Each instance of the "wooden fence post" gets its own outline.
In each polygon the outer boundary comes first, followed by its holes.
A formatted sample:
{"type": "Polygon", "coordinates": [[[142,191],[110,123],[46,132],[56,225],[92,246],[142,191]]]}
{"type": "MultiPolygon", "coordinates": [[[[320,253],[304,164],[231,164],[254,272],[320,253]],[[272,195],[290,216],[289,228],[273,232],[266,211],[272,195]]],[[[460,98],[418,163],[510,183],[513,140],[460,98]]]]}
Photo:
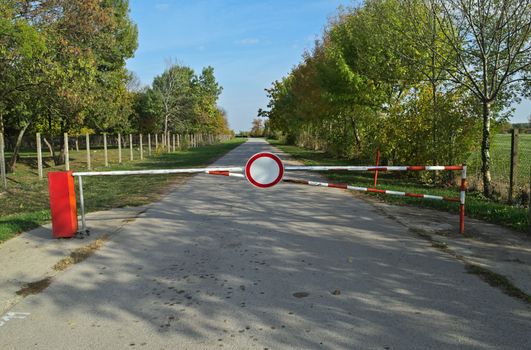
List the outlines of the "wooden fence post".
{"type": "Polygon", "coordinates": [[[1,178],[4,191],[7,191],[7,180],[5,162],[4,143],[4,139],[3,130],[0,130],[0,176],[1,178]]]}
{"type": "Polygon", "coordinates": [[[129,140],[130,156],[130,161],[133,161],[134,160],[133,151],[133,139],[132,134],[129,134],[129,140]]]}
{"type": "Polygon", "coordinates": [[[41,139],[41,135],[40,133],[36,133],[36,137],[37,155],[37,159],[38,173],[39,179],[43,180],[43,171],[42,154],[41,139]]]}
{"type": "Polygon", "coordinates": [[[92,169],[91,164],[90,147],[90,137],[88,133],[86,133],[86,143],[87,161],[87,169],[90,170],[92,169]]]}
{"type": "Polygon", "coordinates": [[[151,156],[152,155],[151,142],[151,135],[152,134],[148,133],[148,156],[151,156]]]}
{"type": "Polygon", "coordinates": [[[107,140],[107,133],[103,133],[104,145],[104,157],[105,167],[108,167],[108,157],[107,140]]]}
{"type": "Polygon", "coordinates": [[[509,185],[508,202],[512,205],[513,199],[514,188],[516,184],[518,161],[518,146],[519,134],[518,129],[511,129],[511,146],[510,169],[509,185]]]}
{"type": "Polygon", "coordinates": [[[122,134],[118,133],[118,161],[121,165],[122,161],[122,154],[121,139],[121,135],[122,134]]]}
{"type": "Polygon", "coordinates": [[[70,170],[69,159],[69,148],[68,133],[64,133],[64,148],[65,166],[65,170],[68,171],[70,170]]]}
{"type": "Polygon", "coordinates": [[[139,134],[139,138],[140,154],[140,159],[143,160],[143,135],[141,134],[139,134]]]}

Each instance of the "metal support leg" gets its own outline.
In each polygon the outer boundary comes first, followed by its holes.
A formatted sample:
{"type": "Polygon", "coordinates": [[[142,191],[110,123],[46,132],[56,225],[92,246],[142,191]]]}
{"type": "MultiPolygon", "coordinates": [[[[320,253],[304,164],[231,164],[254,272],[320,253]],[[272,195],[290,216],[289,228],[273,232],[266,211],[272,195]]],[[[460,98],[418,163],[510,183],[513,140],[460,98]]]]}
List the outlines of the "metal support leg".
{"type": "Polygon", "coordinates": [[[82,234],[87,233],[85,234],[89,234],[89,230],[87,229],[85,217],[84,198],[83,189],[83,185],[82,176],[78,176],[79,189],[80,201],[81,216],[82,224],[82,234]]]}

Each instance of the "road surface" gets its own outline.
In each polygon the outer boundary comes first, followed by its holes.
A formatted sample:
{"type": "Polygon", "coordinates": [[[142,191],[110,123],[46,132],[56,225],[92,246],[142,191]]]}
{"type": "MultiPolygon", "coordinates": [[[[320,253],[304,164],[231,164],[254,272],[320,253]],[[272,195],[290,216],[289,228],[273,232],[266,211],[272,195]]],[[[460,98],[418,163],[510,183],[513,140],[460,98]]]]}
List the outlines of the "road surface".
{"type": "MultiPolygon", "coordinates": [[[[368,349],[531,349],[531,307],[506,295],[465,271],[462,262],[434,248],[364,202],[341,190],[283,183],[269,190],[254,189],[242,179],[199,175],[177,188],[116,234],[94,256],[56,276],[50,286],[39,294],[29,296],[13,307],[0,323],[0,349],[368,349]]],[[[252,154],[273,149],[263,141],[251,140],[220,159],[215,165],[243,165],[252,154]]]]}

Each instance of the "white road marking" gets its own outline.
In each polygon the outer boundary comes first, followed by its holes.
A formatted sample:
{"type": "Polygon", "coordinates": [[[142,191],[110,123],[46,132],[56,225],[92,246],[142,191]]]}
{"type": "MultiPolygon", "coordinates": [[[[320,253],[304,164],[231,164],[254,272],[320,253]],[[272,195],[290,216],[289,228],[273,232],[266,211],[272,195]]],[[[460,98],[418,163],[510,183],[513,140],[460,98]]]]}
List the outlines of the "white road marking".
{"type": "Polygon", "coordinates": [[[4,315],[5,316],[0,317],[0,327],[4,326],[6,323],[14,319],[25,319],[28,315],[29,317],[30,313],[20,312],[9,312],[4,315]]]}

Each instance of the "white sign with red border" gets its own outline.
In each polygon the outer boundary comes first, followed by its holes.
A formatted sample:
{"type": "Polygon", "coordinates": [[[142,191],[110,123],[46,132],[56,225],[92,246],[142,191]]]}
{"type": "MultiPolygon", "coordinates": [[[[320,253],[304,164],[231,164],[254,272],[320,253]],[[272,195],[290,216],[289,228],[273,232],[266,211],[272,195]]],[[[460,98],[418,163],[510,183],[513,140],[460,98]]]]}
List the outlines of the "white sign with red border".
{"type": "Polygon", "coordinates": [[[282,162],[279,157],[271,153],[263,152],[254,155],[249,159],[245,167],[245,178],[253,185],[260,188],[267,188],[272,187],[279,183],[282,179],[284,174],[284,167],[282,162]]]}

